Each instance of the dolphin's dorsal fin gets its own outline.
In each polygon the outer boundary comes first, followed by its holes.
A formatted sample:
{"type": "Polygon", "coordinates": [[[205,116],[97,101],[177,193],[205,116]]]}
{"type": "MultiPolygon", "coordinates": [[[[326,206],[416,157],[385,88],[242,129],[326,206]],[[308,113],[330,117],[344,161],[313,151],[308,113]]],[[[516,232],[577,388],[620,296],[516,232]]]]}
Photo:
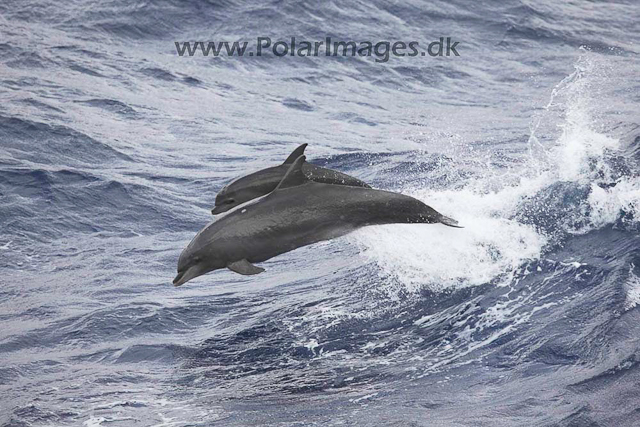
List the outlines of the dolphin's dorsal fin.
{"type": "Polygon", "coordinates": [[[278,185],[274,191],[287,188],[298,186],[305,183],[309,180],[305,175],[302,170],[302,166],[306,159],[306,158],[303,154],[297,158],[289,168],[287,172],[278,185]]]}
{"type": "Polygon", "coordinates": [[[299,157],[304,154],[304,152],[308,144],[304,143],[295,149],[289,156],[285,161],[283,164],[291,164],[299,157]]]}

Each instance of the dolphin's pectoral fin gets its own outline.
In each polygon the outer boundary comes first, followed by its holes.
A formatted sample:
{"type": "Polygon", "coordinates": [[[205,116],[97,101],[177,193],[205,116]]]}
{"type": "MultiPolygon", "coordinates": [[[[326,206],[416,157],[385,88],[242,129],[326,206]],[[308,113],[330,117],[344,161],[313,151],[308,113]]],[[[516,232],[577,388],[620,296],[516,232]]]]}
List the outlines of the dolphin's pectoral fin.
{"type": "Polygon", "coordinates": [[[295,161],[289,168],[287,172],[278,185],[274,191],[287,188],[298,186],[303,184],[309,181],[309,180],[303,172],[302,170],[302,166],[306,159],[305,155],[300,155],[295,161]]]}
{"type": "Polygon", "coordinates": [[[295,149],[289,156],[285,161],[284,164],[292,164],[299,156],[303,155],[306,148],[308,144],[304,143],[295,149]]]}
{"type": "Polygon", "coordinates": [[[245,259],[240,260],[228,264],[227,268],[237,273],[244,275],[253,275],[258,274],[265,271],[265,269],[260,267],[255,266],[245,259]]]}

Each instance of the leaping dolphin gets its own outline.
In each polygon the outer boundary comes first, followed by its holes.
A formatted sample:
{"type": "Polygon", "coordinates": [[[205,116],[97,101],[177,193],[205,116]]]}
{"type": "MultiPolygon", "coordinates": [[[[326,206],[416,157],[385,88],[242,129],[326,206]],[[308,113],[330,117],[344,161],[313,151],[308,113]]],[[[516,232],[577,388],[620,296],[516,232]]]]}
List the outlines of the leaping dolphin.
{"type": "Polygon", "coordinates": [[[238,207],[207,226],[196,235],[179,257],[177,275],[173,281],[174,285],[179,286],[194,278],[218,269],[226,268],[243,275],[260,274],[264,269],[254,265],[279,255],[310,244],[342,236],[364,226],[397,223],[440,223],[457,228],[457,221],[445,216],[413,197],[391,192],[361,187],[344,186],[321,183],[310,180],[304,172],[305,156],[299,156],[290,166],[288,171],[275,190],[267,195],[238,207]]]}
{"type": "MultiPolygon", "coordinates": [[[[308,144],[304,143],[293,151],[283,164],[273,167],[267,168],[237,179],[226,186],[217,194],[214,207],[211,212],[215,215],[225,212],[248,201],[272,192],[281,181],[291,165],[299,156],[303,155],[304,151],[308,144]]],[[[310,180],[323,183],[370,188],[368,184],[349,175],[321,167],[305,162],[302,168],[303,172],[310,180]]]]}

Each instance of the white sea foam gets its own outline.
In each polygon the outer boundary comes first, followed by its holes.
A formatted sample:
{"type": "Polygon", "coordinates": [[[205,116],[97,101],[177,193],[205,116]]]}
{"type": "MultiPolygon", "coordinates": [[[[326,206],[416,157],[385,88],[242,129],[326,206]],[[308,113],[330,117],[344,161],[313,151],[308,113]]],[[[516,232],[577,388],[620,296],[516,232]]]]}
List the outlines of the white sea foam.
{"type": "Polygon", "coordinates": [[[422,190],[411,194],[435,207],[442,212],[456,217],[465,228],[456,229],[439,225],[426,226],[406,225],[393,225],[364,229],[355,234],[357,241],[367,248],[363,253],[375,260],[385,274],[390,274],[398,279],[412,291],[426,283],[440,288],[452,286],[477,285],[491,280],[502,273],[508,272],[520,266],[524,259],[537,257],[546,240],[531,227],[497,215],[494,208],[483,195],[465,191],[463,198],[461,192],[431,192],[422,190]]]}
{"type": "Polygon", "coordinates": [[[637,223],[640,210],[640,179],[636,178],[621,178],[614,187],[605,189],[593,184],[588,198],[588,202],[591,209],[589,215],[589,220],[593,227],[599,228],[616,221],[622,212],[626,212],[632,214],[635,222],[637,223]]]}
{"type": "Polygon", "coordinates": [[[102,423],[106,421],[106,418],[102,417],[90,417],[88,420],[84,421],[83,425],[87,427],[98,427],[102,425],[102,423]]]}
{"type": "MultiPolygon", "coordinates": [[[[405,290],[413,291],[425,285],[436,291],[444,288],[478,285],[515,272],[528,260],[539,259],[550,238],[530,225],[519,222],[515,215],[520,203],[529,197],[559,182],[568,182],[587,186],[590,190],[589,196],[567,215],[585,225],[578,229],[566,228],[566,233],[581,233],[613,223],[625,212],[630,212],[637,218],[640,211],[640,181],[634,178],[616,178],[607,160],[620,148],[620,141],[606,134],[598,123],[598,93],[594,88],[606,84],[607,68],[588,52],[584,52],[573,73],[555,87],[549,103],[533,121],[529,142],[530,156],[520,170],[507,172],[487,170],[482,178],[468,183],[464,188],[446,191],[416,188],[407,188],[404,193],[418,198],[442,213],[458,220],[465,229],[454,229],[439,225],[393,225],[363,229],[353,235],[353,239],[364,249],[363,254],[379,266],[381,275],[396,278],[405,290]],[[542,144],[536,134],[542,120],[556,120],[560,133],[553,138],[540,138],[554,142],[542,144]]],[[[542,209],[554,209],[545,205],[542,209]]]]}
{"type": "Polygon", "coordinates": [[[630,272],[629,277],[625,283],[626,294],[625,311],[627,311],[638,306],[640,303],[640,277],[636,276],[632,270],[636,267],[632,264],[630,268],[630,272]]]}

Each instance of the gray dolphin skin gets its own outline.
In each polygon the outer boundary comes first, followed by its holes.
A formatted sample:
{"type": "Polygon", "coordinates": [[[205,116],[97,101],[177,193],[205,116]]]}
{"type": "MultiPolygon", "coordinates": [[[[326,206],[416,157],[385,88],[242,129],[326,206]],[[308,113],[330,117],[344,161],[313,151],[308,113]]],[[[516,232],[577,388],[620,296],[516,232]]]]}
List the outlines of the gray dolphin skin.
{"type": "MultiPolygon", "coordinates": [[[[273,191],[280,182],[293,162],[303,154],[308,144],[304,143],[294,150],[284,163],[278,166],[267,168],[237,179],[226,186],[217,194],[214,207],[211,212],[216,215],[227,211],[250,200],[263,196],[273,191]]],[[[306,176],[312,181],[330,184],[370,188],[368,184],[349,175],[321,167],[305,162],[302,169],[306,176]]]]}
{"type": "Polygon", "coordinates": [[[194,278],[215,270],[225,268],[244,275],[260,274],[264,269],[254,265],[279,255],[310,244],[339,237],[365,226],[398,223],[439,223],[458,228],[456,221],[441,214],[417,199],[404,195],[370,188],[334,185],[310,181],[303,171],[305,156],[300,156],[291,166],[275,190],[267,195],[243,205],[224,215],[200,231],[179,256],[178,273],[173,282],[174,286],[179,286],[194,278]]]}

